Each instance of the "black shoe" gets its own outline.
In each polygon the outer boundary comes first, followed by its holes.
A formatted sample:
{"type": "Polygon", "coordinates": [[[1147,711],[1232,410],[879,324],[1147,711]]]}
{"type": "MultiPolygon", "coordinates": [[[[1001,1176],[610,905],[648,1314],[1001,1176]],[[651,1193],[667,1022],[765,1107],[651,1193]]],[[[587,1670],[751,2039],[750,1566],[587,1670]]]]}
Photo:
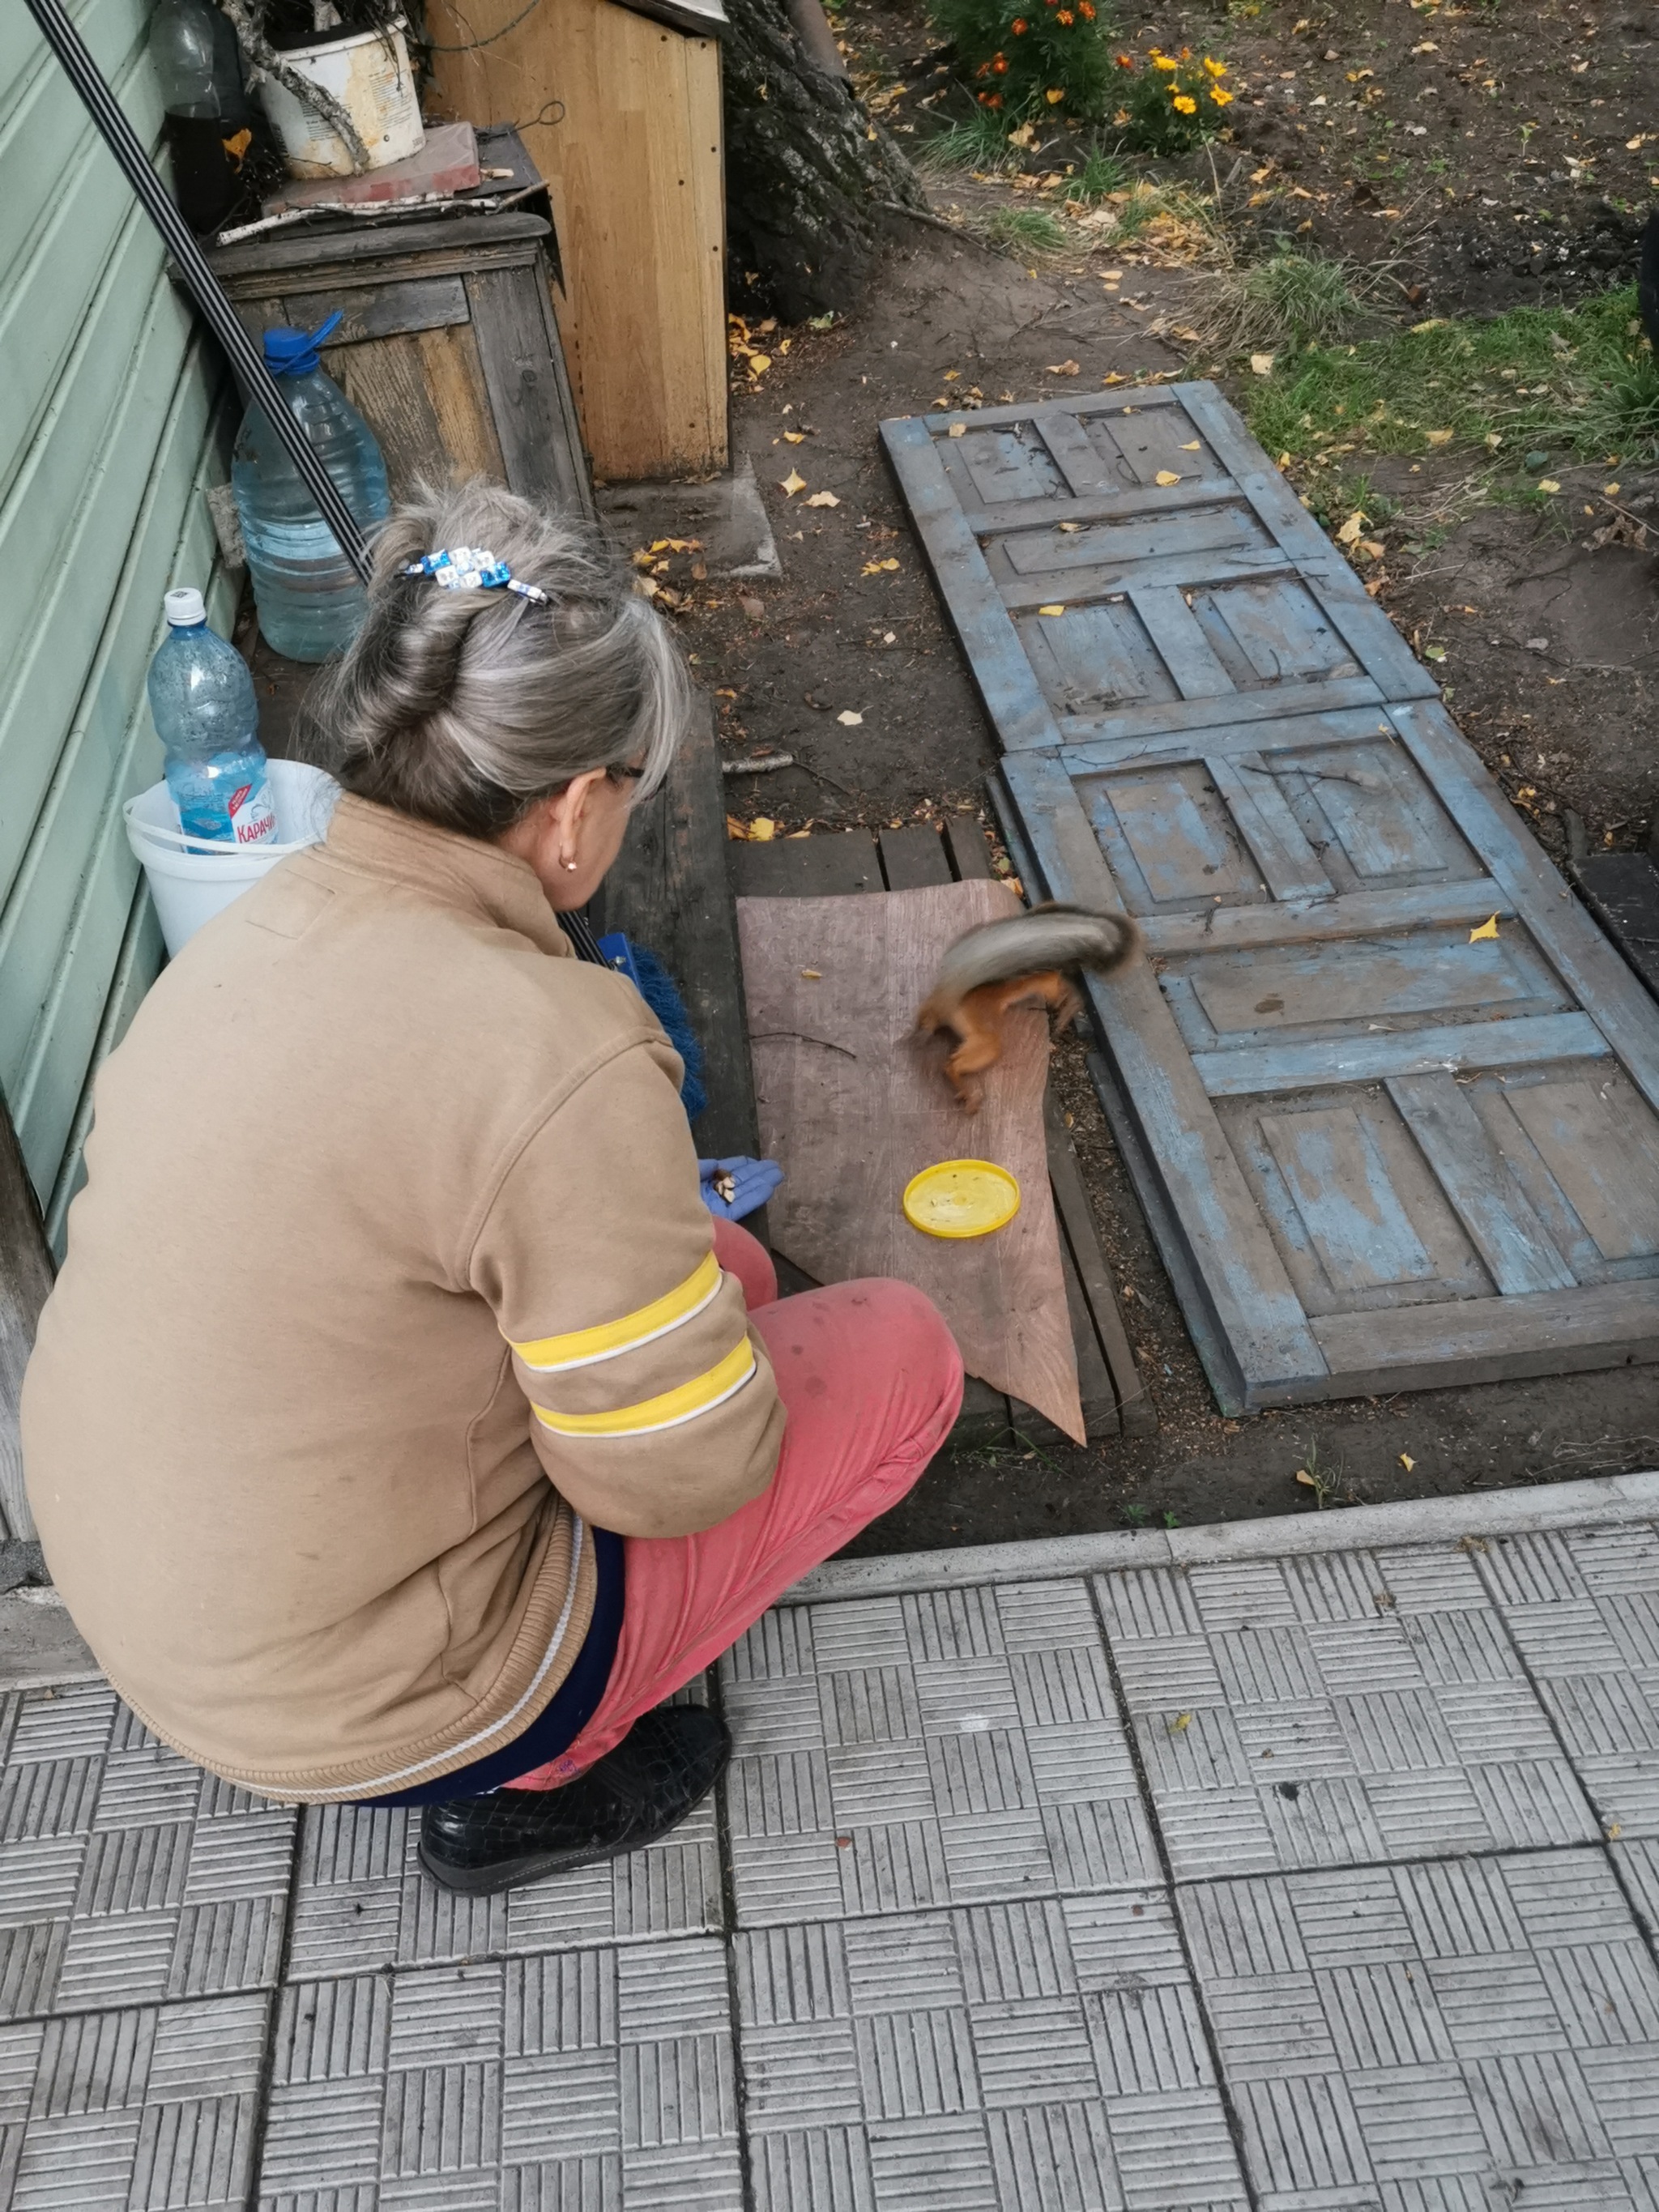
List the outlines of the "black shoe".
{"type": "Polygon", "coordinates": [[[615,1749],[570,1784],[546,1791],[502,1790],[430,1804],[422,1812],[419,1857],[428,1874],[448,1888],[475,1894],[496,1892],[627,1852],[665,1835],[684,1820],[711,1790],[730,1758],[730,1736],[722,1721],[702,1707],[662,1706],[644,1714],[615,1749]]]}

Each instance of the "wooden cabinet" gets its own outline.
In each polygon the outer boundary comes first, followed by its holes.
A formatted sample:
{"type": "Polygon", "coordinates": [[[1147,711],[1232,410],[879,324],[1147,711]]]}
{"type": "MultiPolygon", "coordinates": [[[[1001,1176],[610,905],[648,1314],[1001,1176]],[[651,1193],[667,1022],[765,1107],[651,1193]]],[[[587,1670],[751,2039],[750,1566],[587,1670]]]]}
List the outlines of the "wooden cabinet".
{"type": "MultiPolygon", "coordinates": [[[[382,445],[394,497],[405,495],[416,483],[482,474],[568,512],[592,515],[592,493],[550,293],[558,247],[547,216],[524,204],[494,213],[469,212],[372,225],[353,219],[276,232],[210,252],[210,261],[252,335],[279,323],[313,329],[337,308],[345,320],[323,355],[324,364],[363,415],[382,445]]],[[[481,134],[481,160],[519,173],[493,189],[502,196],[538,182],[514,133],[481,134]]]]}

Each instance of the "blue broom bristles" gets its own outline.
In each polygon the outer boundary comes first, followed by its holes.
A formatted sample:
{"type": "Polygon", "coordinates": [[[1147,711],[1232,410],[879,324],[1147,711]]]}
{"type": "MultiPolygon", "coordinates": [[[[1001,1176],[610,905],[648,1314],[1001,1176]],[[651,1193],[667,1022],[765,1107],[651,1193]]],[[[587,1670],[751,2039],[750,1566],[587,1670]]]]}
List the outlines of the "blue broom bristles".
{"type": "Polygon", "coordinates": [[[654,954],[647,948],[635,945],[620,932],[599,939],[599,949],[611,966],[629,975],[657,1018],[684,1066],[680,1096],[689,1120],[694,1121],[707,1108],[703,1054],[678,985],[654,954]]]}

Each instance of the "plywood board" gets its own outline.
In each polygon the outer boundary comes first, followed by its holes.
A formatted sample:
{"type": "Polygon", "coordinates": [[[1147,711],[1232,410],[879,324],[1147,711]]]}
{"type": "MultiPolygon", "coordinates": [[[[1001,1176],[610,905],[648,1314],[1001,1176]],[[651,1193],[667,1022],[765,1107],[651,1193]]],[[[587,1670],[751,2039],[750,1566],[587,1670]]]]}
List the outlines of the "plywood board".
{"type": "Polygon", "coordinates": [[[993,882],[965,881],[868,897],[739,899],[738,925],[763,1150],[784,1165],[787,1179],[768,1208],[773,1246],[818,1283],[889,1275],[911,1283],[934,1298],[956,1335],[969,1373],[1036,1409],[1081,1443],[1085,1440],[1078,1372],[1048,1170],[1043,1115],[1048,1049],[1042,1017],[1025,1012],[1010,1020],[1006,1057],[989,1079],[980,1114],[963,1116],[939,1073],[940,1046],[915,1038],[913,1021],[945,945],[975,923],[1018,909],[1013,894],[993,882]],[[1008,1169],[1020,1182],[1022,1209],[1005,1229],[981,1239],[947,1242],[926,1237],[904,1220],[900,1199],[908,1178],[930,1163],[961,1156],[986,1158],[1008,1169]]]}
{"type": "Polygon", "coordinates": [[[722,135],[719,39],[690,34],[605,0],[545,0],[483,41],[470,12],[455,0],[433,0],[427,14],[439,97],[449,111],[477,122],[515,122],[551,193],[565,282],[556,304],[578,412],[596,475],[608,481],[702,475],[725,468],[727,455],[722,135]]]}
{"type": "Polygon", "coordinates": [[[1227,1411],[1659,1358],[1659,1010],[1595,928],[1449,720],[1433,682],[1215,390],[1197,384],[884,423],[888,450],[1006,753],[1000,768],[1028,889],[1138,918],[1152,957],[1091,988],[1115,1127],[1218,1395],[1227,1411]]]}

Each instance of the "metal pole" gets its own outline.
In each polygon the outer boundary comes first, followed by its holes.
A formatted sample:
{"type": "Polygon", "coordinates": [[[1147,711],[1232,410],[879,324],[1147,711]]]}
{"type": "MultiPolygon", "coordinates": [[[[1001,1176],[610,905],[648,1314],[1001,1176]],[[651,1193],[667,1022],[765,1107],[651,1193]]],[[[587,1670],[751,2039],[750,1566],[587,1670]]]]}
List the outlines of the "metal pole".
{"type": "Polygon", "coordinates": [[[58,0],[25,0],[30,12],[173,258],[198,311],[218,340],[252,398],[261,404],[326,523],[360,580],[368,582],[371,563],[364,538],[342,495],[282,397],[279,387],[213,274],[192,234],[58,0]]]}

